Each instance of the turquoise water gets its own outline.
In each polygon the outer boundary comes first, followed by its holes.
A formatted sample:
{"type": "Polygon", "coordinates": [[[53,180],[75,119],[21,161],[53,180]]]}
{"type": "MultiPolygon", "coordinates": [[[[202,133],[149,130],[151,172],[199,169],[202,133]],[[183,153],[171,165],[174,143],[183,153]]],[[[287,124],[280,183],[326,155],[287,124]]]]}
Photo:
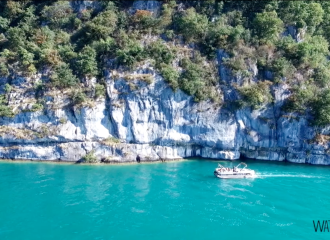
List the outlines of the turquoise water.
{"type": "MultiPolygon", "coordinates": [[[[35,239],[80,239],[223,239],[287,239],[330,239],[330,232],[315,233],[312,220],[330,220],[330,193],[329,178],[330,168],[326,167],[281,163],[253,161],[247,162],[250,168],[255,169],[260,177],[255,179],[217,179],[212,175],[217,162],[204,160],[187,160],[189,161],[151,164],[91,166],[85,165],[69,165],[38,163],[16,163],[0,162],[0,240],[35,239]]],[[[222,162],[227,166],[232,166],[232,162],[222,162]]]]}

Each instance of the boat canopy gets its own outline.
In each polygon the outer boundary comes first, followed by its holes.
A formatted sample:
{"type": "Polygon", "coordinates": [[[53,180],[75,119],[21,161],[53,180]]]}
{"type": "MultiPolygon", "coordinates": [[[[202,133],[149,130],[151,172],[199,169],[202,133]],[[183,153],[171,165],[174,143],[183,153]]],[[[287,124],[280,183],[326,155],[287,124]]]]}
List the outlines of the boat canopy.
{"type": "Polygon", "coordinates": [[[241,169],[245,169],[247,166],[247,164],[243,162],[242,162],[236,166],[237,169],[240,165],[244,165],[245,166],[241,169]]]}
{"type": "MultiPolygon", "coordinates": [[[[241,165],[245,166],[241,168],[244,169],[247,167],[247,164],[243,162],[242,162],[235,167],[235,168],[239,168],[241,165]]],[[[222,168],[227,169],[219,163],[218,164],[218,168],[222,168]]]]}

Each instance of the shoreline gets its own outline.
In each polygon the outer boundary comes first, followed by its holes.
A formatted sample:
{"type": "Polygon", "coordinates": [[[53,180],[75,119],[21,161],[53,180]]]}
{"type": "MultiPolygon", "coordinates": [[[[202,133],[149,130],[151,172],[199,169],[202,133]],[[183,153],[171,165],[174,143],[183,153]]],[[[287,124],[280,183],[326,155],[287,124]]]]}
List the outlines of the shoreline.
{"type": "Polygon", "coordinates": [[[20,159],[0,159],[0,163],[44,163],[48,164],[69,165],[94,166],[113,166],[115,165],[120,166],[124,165],[153,164],[165,163],[184,162],[191,160],[191,159],[196,160],[218,162],[216,161],[233,162],[240,162],[238,161],[247,162],[258,162],[276,164],[285,164],[301,166],[307,165],[317,167],[330,167],[330,165],[313,164],[307,163],[299,163],[291,162],[286,160],[282,161],[274,161],[255,159],[245,158],[233,160],[219,159],[206,158],[200,157],[189,157],[187,158],[169,159],[164,161],[160,160],[144,160],[139,163],[135,161],[128,161],[118,162],[120,161],[107,162],[87,163],[76,161],[51,160],[42,160],[20,159]]]}
{"type": "Polygon", "coordinates": [[[146,164],[154,164],[158,163],[177,162],[181,162],[189,160],[189,158],[183,158],[179,159],[170,159],[162,161],[163,160],[144,161],[142,159],[140,163],[139,163],[135,161],[125,161],[121,162],[117,161],[109,162],[86,163],[77,161],[73,161],[53,160],[41,160],[21,159],[0,159],[0,162],[15,163],[43,163],[54,164],[75,165],[91,165],[95,166],[114,165],[125,165],[146,164]]]}

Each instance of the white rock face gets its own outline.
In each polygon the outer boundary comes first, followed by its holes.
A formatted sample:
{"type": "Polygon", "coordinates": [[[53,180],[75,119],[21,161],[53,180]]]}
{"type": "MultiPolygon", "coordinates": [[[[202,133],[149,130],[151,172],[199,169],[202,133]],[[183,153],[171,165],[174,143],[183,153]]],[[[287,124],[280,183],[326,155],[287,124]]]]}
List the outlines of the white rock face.
{"type": "MultiPolygon", "coordinates": [[[[158,74],[152,72],[155,81],[149,85],[142,81],[132,80],[138,89],[130,92],[129,82],[122,79],[114,80],[109,74],[107,81],[108,100],[100,100],[95,103],[94,107],[77,109],[63,108],[45,113],[41,112],[24,112],[11,119],[5,118],[1,119],[2,126],[17,131],[11,134],[7,133],[0,136],[0,157],[14,159],[79,161],[83,156],[93,150],[97,159],[109,162],[127,162],[135,161],[138,154],[142,161],[151,161],[197,157],[234,160],[242,157],[264,160],[287,161],[299,163],[320,164],[330,165],[330,159],[323,146],[306,143],[315,136],[314,131],[303,118],[285,117],[278,115],[281,102],[288,95],[285,84],[275,89],[275,104],[256,110],[244,109],[233,112],[214,106],[208,102],[194,103],[192,99],[181,91],[173,92],[158,74]],[[27,129],[32,132],[38,132],[44,128],[49,129],[44,136],[23,137],[19,133],[27,129]],[[102,140],[110,137],[118,138],[122,142],[109,146],[102,144],[102,140]]],[[[141,68],[138,72],[151,71],[141,68]]]]}
{"type": "MultiPolygon", "coordinates": [[[[80,109],[69,107],[67,103],[69,100],[58,93],[47,98],[47,109],[42,112],[22,112],[12,119],[0,117],[0,158],[17,159],[44,160],[78,161],[88,153],[93,151],[98,160],[109,162],[133,162],[139,154],[142,161],[152,161],[198,157],[233,160],[242,157],[262,160],[285,161],[301,163],[330,165],[329,146],[313,143],[315,129],[309,126],[306,119],[292,115],[283,117],[280,110],[285,99],[291,95],[288,85],[283,84],[273,87],[274,103],[253,111],[249,108],[233,111],[226,110],[208,102],[194,103],[193,99],[180,90],[173,92],[160,75],[147,65],[129,73],[133,80],[125,80],[123,76],[115,79],[110,71],[106,77],[107,98],[96,102],[93,107],[84,107],[80,109]],[[149,85],[145,82],[137,79],[140,74],[147,74],[153,78],[153,82],[149,85]],[[102,143],[105,139],[117,138],[120,142],[109,146],[102,143]],[[55,104],[56,108],[49,107],[55,104]]],[[[242,77],[233,75],[223,62],[229,56],[224,50],[218,50],[219,77],[223,83],[221,88],[225,103],[237,99],[237,93],[230,83],[242,84],[242,77]]],[[[157,14],[161,6],[161,1],[135,1],[132,5],[131,11],[147,10],[157,14]]],[[[77,13],[88,8],[99,8],[99,4],[92,1],[73,1],[71,4],[77,13]]],[[[29,79],[18,77],[11,82],[16,87],[22,89],[29,79]]],[[[26,97],[13,92],[9,100],[16,105],[26,97]]],[[[250,71],[254,81],[259,72],[255,63],[250,62],[250,71]]],[[[0,78],[1,86],[5,85],[6,79],[0,78]]],[[[287,34],[297,34],[292,28],[287,34]]],[[[330,129],[323,129],[324,134],[329,133],[330,129]]],[[[267,72],[268,79],[272,79],[272,74],[267,72]]],[[[91,79],[91,84],[95,84],[95,79],[91,79]]]]}

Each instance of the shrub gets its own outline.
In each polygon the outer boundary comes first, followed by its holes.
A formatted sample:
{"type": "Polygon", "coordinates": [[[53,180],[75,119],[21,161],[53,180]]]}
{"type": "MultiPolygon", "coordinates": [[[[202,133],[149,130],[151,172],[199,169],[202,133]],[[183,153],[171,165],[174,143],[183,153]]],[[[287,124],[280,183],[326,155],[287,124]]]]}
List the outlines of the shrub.
{"type": "Polygon", "coordinates": [[[104,85],[100,84],[97,83],[95,86],[95,98],[97,98],[104,97],[105,95],[105,89],[104,85]]]}
{"type": "Polygon", "coordinates": [[[282,108],[284,111],[305,113],[310,107],[310,105],[313,100],[317,95],[318,90],[315,85],[303,85],[301,86],[297,86],[292,89],[293,93],[288,99],[285,103],[282,108]]]}
{"type": "Polygon", "coordinates": [[[321,36],[314,36],[304,41],[303,42],[298,44],[297,51],[297,55],[300,61],[300,64],[314,68],[316,68],[325,63],[326,60],[326,56],[329,52],[328,47],[329,49],[329,45],[325,38],[321,36]]]}
{"type": "Polygon", "coordinates": [[[67,64],[64,63],[59,66],[55,68],[55,70],[51,76],[50,78],[54,87],[63,88],[71,87],[77,84],[78,82],[78,80],[75,75],[72,74],[72,71],[67,64]]]}
{"type": "Polygon", "coordinates": [[[146,50],[149,57],[150,57],[156,61],[156,67],[159,68],[161,63],[170,64],[174,58],[174,55],[171,49],[167,46],[162,41],[158,40],[158,41],[151,43],[146,50]]]}
{"type": "Polygon", "coordinates": [[[300,1],[284,1],[281,6],[280,13],[282,18],[286,23],[291,25],[295,25],[299,28],[308,27],[309,31],[313,33],[314,28],[321,23],[323,19],[324,11],[321,6],[320,3],[300,1]]]}
{"type": "Polygon", "coordinates": [[[4,63],[0,63],[0,76],[5,77],[7,77],[9,75],[9,71],[7,65],[4,63]]]}
{"type": "Polygon", "coordinates": [[[183,35],[183,36],[187,42],[197,42],[202,39],[203,39],[205,35],[208,28],[208,20],[206,16],[204,15],[198,14],[194,8],[189,8],[182,14],[176,19],[175,23],[177,27],[177,32],[183,35]]]}
{"type": "Polygon", "coordinates": [[[4,18],[0,16],[0,27],[1,31],[3,31],[7,30],[8,26],[9,28],[10,21],[6,18],[4,18]]]}
{"type": "Polygon", "coordinates": [[[71,62],[77,57],[77,53],[74,51],[74,47],[70,44],[65,44],[67,45],[62,45],[58,46],[58,52],[62,60],[67,63],[71,62]]]}
{"type": "Polygon", "coordinates": [[[181,66],[183,69],[179,79],[179,86],[181,90],[194,97],[195,102],[199,102],[211,98],[216,99],[211,88],[215,88],[217,84],[217,79],[214,75],[215,71],[211,67],[204,64],[205,59],[200,57],[196,52],[193,59],[184,58],[181,62],[181,66]]]}
{"type": "Polygon", "coordinates": [[[21,62],[24,67],[27,67],[34,63],[34,54],[28,51],[22,47],[19,47],[19,51],[18,51],[21,62]]]}
{"type": "Polygon", "coordinates": [[[86,102],[87,98],[86,94],[79,89],[73,92],[71,97],[72,101],[73,104],[76,105],[80,105],[85,102],[86,102]]]}
{"type": "Polygon", "coordinates": [[[96,76],[98,72],[96,57],[96,52],[92,47],[87,45],[82,50],[78,55],[76,62],[76,66],[77,72],[81,75],[85,77],[89,77],[96,76]]]}
{"type": "Polygon", "coordinates": [[[312,104],[312,113],[314,118],[313,120],[313,124],[320,126],[324,126],[330,124],[330,91],[329,89],[325,89],[327,90],[322,91],[318,97],[314,99],[313,100],[311,106],[312,104]]]}
{"type": "Polygon", "coordinates": [[[132,25],[137,29],[143,32],[148,32],[148,31],[152,32],[157,33],[158,28],[160,20],[152,16],[152,12],[145,10],[137,10],[135,14],[132,17],[132,25]]]}
{"type": "Polygon", "coordinates": [[[31,111],[36,112],[37,111],[41,111],[43,109],[43,105],[39,103],[36,103],[32,105],[31,111]]]}
{"type": "Polygon", "coordinates": [[[83,157],[82,158],[82,162],[87,163],[97,163],[98,161],[97,157],[95,156],[95,152],[96,151],[92,150],[83,157]]]}
{"type": "Polygon", "coordinates": [[[4,89],[7,94],[11,92],[12,88],[12,86],[10,84],[6,83],[4,89]]]}
{"type": "Polygon", "coordinates": [[[55,28],[66,26],[69,22],[73,12],[69,2],[67,1],[59,1],[50,6],[45,6],[41,13],[42,17],[46,20],[49,21],[50,25],[55,28]]]}
{"type": "Polygon", "coordinates": [[[295,69],[291,62],[286,59],[287,58],[282,57],[273,61],[271,68],[271,70],[275,73],[273,74],[277,77],[283,78],[284,77],[288,78],[294,74],[295,69]]]}
{"type": "Polygon", "coordinates": [[[113,38],[109,37],[108,36],[105,40],[103,39],[102,39],[98,41],[94,41],[91,45],[95,50],[99,56],[105,56],[112,52],[115,48],[115,40],[113,38]]]}
{"type": "Polygon", "coordinates": [[[119,64],[124,65],[129,67],[133,67],[136,63],[145,59],[146,55],[143,47],[138,43],[134,41],[130,43],[125,47],[123,49],[119,49],[116,54],[118,56],[117,61],[119,64]]]}
{"type": "Polygon", "coordinates": [[[96,16],[96,17],[86,24],[85,31],[86,36],[89,41],[94,40],[106,39],[111,33],[115,30],[117,22],[117,13],[111,10],[106,10],[108,11],[103,12],[96,16]]]}
{"type": "Polygon", "coordinates": [[[13,112],[12,108],[6,104],[6,99],[5,95],[0,95],[0,117],[11,117],[11,118],[15,116],[15,114],[13,112]]]}
{"type": "Polygon", "coordinates": [[[223,49],[227,49],[231,51],[233,47],[237,45],[247,34],[248,30],[231,19],[230,20],[230,16],[223,16],[210,23],[209,22],[209,27],[204,40],[201,43],[202,48],[201,51],[210,59],[215,57],[216,50],[220,48],[223,49]]]}
{"type": "Polygon", "coordinates": [[[110,137],[109,137],[103,140],[102,143],[109,146],[112,146],[117,144],[120,143],[120,139],[116,138],[112,136],[110,137]]]}
{"type": "Polygon", "coordinates": [[[66,118],[62,117],[59,119],[59,121],[62,125],[63,124],[67,123],[68,120],[66,118]]]}
{"type": "Polygon", "coordinates": [[[257,13],[253,23],[254,28],[256,33],[259,37],[261,41],[266,42],[268,41],[273,42],[278,39],[279,36],[282,31],[283,33],[283,28],[284,24],[280,18],[278,18],[277,13],[274,11],[270,12],[257,13]]]}
{"type": "Polygon", "coordinates": [[[11,49],[15,50],[19,48],[19,47],[23,47],[25,44],[26,39],[26,35],[24,31],[21,28],[17,27],[11,27],[7,30],[6,35],[6,36],[8,40],[9,46],[10,44],[11,49]]]}
{"type": "Polygon", "coordinates": [[[41,51],[40,58],[40,63],[45,65],[55,67],[61,64],[62,62],[62,60],[57,50],[55,49],[44,49],[41,51]]]}
{"type": "Polygon", "coordinates": [[[255,109],[263,105],[263,104],[270,103],[272,100],[272,96],[269,90],[269,86],[271,83],[267,81],[263,81],[265,82],[258,82],[257,84],[249,86],[238,88],[238,90],[241,95],[244,102],[244,106],[250,106],[255,109]]]}
{"type": "Polygon", "coordinates": [[[170,65],[164,64],[164,63],[160,65],[160,72],[164,79],[170,86],[174,91],[178,89],[179,85],[178,80],[180,75],[178,71],[170,65]]]}
{"type": "Polygon", "coordinates": [[[330,70],[329,68],[330,66],[321,66],[315,70],[314,76],[313,76],[316,83],[318,85],[321,87],[329,87],[330,79],[330,70]]]}

